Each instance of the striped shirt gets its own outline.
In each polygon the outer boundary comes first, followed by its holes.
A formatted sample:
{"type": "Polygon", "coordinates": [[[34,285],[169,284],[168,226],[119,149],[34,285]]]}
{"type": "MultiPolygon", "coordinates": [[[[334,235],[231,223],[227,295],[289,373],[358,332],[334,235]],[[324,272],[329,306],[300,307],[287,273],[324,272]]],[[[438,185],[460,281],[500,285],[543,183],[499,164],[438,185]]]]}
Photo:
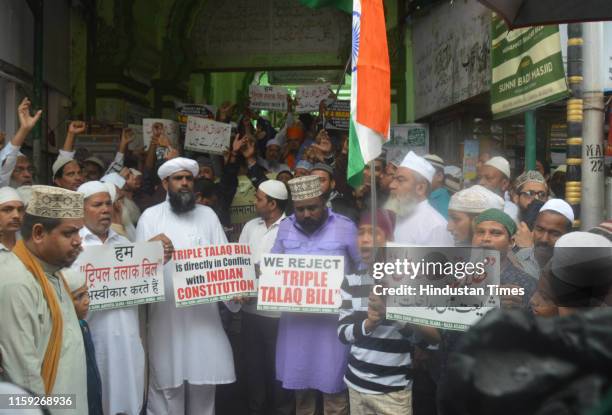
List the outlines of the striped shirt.
{"type": "Polygon", "coordinates": [[[365,322],[367,318],[368,298],[374,284],[374,279],[367,275],[352,274],[345,277],[341,287],[342,303],[339,316],[338,334],[341,342],[351,345],[348,365],[344,379],[345,383],[350,387],[362,393],[379,394],[402,390],[411,387],[411,360],[410,353],[413,349],[412,332],[403,323],[385,320],[370,333],[365,333],[365,322]]]}

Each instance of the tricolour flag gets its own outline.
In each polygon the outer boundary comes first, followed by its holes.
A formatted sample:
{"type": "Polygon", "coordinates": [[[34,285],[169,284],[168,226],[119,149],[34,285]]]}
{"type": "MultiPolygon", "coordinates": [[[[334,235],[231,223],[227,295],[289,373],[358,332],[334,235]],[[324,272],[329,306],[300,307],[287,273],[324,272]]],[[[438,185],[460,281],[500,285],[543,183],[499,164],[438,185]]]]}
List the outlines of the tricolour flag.
{"type": "Polygon", "coordinates": [[[347,174],[348,182],[354,187],[359,186],[363,179],[363,170],[365,165],[380,155],[383,142],[388,139],[390,126],[390,70],[383,4],[382,0],[353,0],[352,29],[352,47],[351,112],[349,132],[349,158],[347,174]]]}

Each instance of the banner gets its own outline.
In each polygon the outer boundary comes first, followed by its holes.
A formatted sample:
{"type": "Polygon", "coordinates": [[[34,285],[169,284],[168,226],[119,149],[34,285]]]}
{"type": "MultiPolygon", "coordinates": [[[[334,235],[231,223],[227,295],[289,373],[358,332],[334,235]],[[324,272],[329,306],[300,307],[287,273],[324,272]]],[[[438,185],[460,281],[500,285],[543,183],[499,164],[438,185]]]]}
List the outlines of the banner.
{"type": "Polygon", "coordinates": [[[296,113],[306,113],[319,111],[320,102],[325,99],[330,95],[330,84],[319,84],[321,85],[303,86],[296,88],[296,113]]]}
{"type": "Polygon", "coordinates": [[[495,119],[502,118],[554,102],[569,95],[562,58],[559,29],[557,25],[543,26],[537,26],[509,31],[501,16],[493,13],[492,24],[492,37],[491,58],[492,62],[491,101],[492,112],[495,119]]]}
{"type": "Polygon", "coordinates": [[[90,302],[90,310],[125,307],[140,304],[164,301],[163,252],[161,241],[143,242],[134,244],[118,245],[85,246],[77,260],[79,272],[84,273],[89,290],[90,302]]]}
{"type": "Polygon", "coordinates": [[[161,123],[164,128],[164,133],[169,139],[173,146],[176,147],[178,142],[179,132],[179,126],[177,122],[171,120],[163,119],[143,118],[143,141],[146,148],[148,148],[152,138],[153,134],[153,125],[157,123],[161,123]]]}
{"type": "Polygon", "coordinates": [[[264,254],[260,263],[261,274],[259,280],[257,309],[290,312],[337,313],[342,301],[340,289],[344,275],[344,256],[323,256],[276,254],[264,254]]]}
{"type": "Polygon", "coordinates": [[[222,155],[229,147],[231,136],[231,125],[199,117],[189,116],[187,122],[185,141],[185,149],[190,151],[213,154],[222,155]]]}
{"type": "MultiPolygon", "coordinates": [[[[452,330],[465,331],[493,308],[498,308],[500,303],[499,296],[495,294],[500,282],[499,251],[467,247],[410,247],[388,246],[385,251],[384,275],[376,275],[376,267],[374,267],[374,278],[383,277],[387,300],[386,319],[408,322],[426,326],[452,330]],[[399,271],[409,270],[409,273],[399,273],[396,267],[389,273],[387,267],[396,264],[400,264],[399,271]],[[458,294],[452,290],[463,290],[464,294],[458,294]]],[[[374,293],[379,295],[381,288],[375,289],[374,293]]]]}
{"type": "Polygon", "coordinates": [[[267,110],[285,112],[287,111],[287,100],[288,92],[287,88],[282,87],[250,85],[249,90],[249,96],[250,102],[249,107],[254,110],[267,110]]]}
{"type": "Polygon", "coordinates": [[[326,111],[324,113],[326,123],[325,124],[325,128],[331,130],[343,130],[348,131],[349,127],[350,113],[350,100],[337,100],[327,107],[326,111]]]}
{"type": "Polygon", "coordinates": [[[175,301],[178,308],[203,303],[208,303],[231,299],[237,296],[256,296],[257,292],[255,285],[255,272],[249,245],[237,244],[202,246],[175,250],[173,256],[175,269],[173,275],[175,301]]]}

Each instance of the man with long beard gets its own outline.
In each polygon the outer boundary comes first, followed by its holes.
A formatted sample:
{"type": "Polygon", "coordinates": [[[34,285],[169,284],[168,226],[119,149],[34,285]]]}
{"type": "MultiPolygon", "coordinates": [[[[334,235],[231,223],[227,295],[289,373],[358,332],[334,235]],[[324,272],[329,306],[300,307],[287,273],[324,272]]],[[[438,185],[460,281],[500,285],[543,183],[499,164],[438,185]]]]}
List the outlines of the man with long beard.
{"type": "MultiPolygon", "coordinates": [[[[164,266],[165,302],[151,304],[148,335],[150,372],[147,414],[184,414],[187,407],[187,414],[213,415],[215,411],[215,385],[235,382],[232,349],[222,326],[217,304],[213,303],[177,308],[175,304],[172,278],[175,262],[170,261],[164,266]]],[[[193,190],[194,180],[199,171],[197,162],[188,158],[177,157],[164,163],[157,172],[168,195],[167,200],[144,211],[139,221],[136,234],[136,241],[147,241],[156,235],[166,234],[175,250],[205,245],[220,245],[228,243],[223,229],[215,213],[208,206],[197,205],[193,190]]]]}
{"type": "Polygon", "coordinates": [[[393,201],[398,219],[394,234],[394,240],[399,243],[426,246],[454,246],[453,238],[447,230],[447,222],[442,215],[433,208],[428,200],[431,189],[432,180],[435,173],[435,168],[423,158],[410,151],[405,157],[398,168],[390,185],[391,197],[393,201]]]}

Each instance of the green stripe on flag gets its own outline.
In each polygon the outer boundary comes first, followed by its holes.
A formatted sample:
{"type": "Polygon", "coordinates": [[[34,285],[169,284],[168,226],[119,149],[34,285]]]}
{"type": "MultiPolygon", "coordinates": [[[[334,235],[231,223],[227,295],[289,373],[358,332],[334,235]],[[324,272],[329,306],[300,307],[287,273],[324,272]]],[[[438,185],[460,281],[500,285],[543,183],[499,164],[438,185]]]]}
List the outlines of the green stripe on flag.
{"type": "Polygon", "coordinates": [[[354,124],[353,115],[350,118],[349,135],[348,156],[347,179],[348,183],[354,188],[361,186],[363,182],[363,172],[365,165],[359,143],[359,138],[354,124]]]}
{"type": "Polygon", "coordinates": [[[323,7],[334,7],[349,14],[353,12],[353,7],[352,0],[298,0],[301,4],[307,7],[317,9],[323,7]]]}

